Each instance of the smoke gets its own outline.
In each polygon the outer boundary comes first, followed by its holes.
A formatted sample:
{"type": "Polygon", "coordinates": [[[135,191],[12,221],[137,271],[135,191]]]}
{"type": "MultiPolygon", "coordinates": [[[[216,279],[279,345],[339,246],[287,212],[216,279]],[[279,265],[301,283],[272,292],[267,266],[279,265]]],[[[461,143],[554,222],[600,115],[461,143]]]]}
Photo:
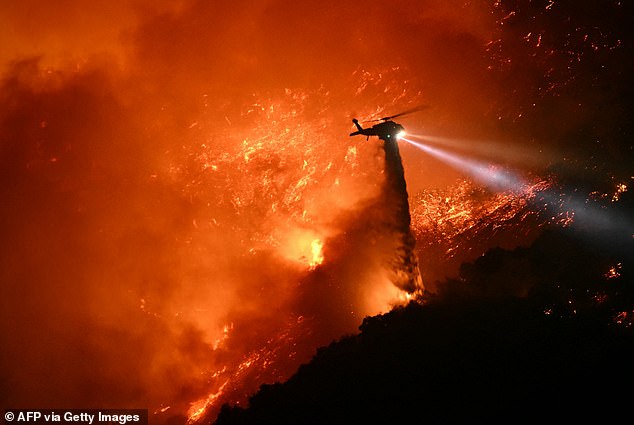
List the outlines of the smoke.
{"type": "MultiPolygon", "coordinates": [[[[318,9],[302,3],[273,0],[223,3],[194,0],[176,3],[131,1],[96,5],[72,0],[50,3],[34,0],[8,4],[3,9],[0,103],[0,219],[1,339],[0,401],[10,407],[146,407],[173,415],[185,414],[194,400],[235,401],[262,383],[284,379],[320,345],[356,329],[363,317],[387,310],[405,294],[419,287],[405,180],[410,193],[454,181],[456,173],[411,149],[403,149],[404,171],[398,150],[382,150],[375,142],[348,138],[350,119],[391,115],[425,102],[433,108],[398,120],[406,127],[429,134],[483,136],[506,130],[512,118],[497,113],[500,108],[511,111],[536,87],[521,79],[499,79],[496,66],[489,70],[503,12],[486,2],[406,1],[322,2],[318,9]]],[[[504,57],[532,53],[525,48],[494,51],[505,76],[518,76],[518,68],[503,67],[504,57]]],[[[556,119],[532,115],[529,123],[547,129],[556,119]]]]}
{"type": "Polygon", "coordinates": [[[147,87],[157,79],[145,81],[120,69],[106,69],[100,60],[72,69],[47,67],[40,58],[17,61],[5,76],[2,88],[2,200],[2,279],[3,327],[2,403],[9,406],[57,406],[149,407],[152,411],[165,409],[168,416],[187,413],[190,403],[224,387],[225,401],[237,401],[263,383],[284,379],[320,345],[356,328],[364,316],[388,309],[400,292],[385,276],[386,235],[375,231],[375,245],[364,243],[373,218],[353,221],[375,196],[382,166],[374,146],[353,146],[336,136],[347,133],[345,114],[331,94],[318,90],[260,90],[258,94],[219,101],[203,93],[195,102],[181,102],[147,87]],[[322,245],[323,267],[314,269],[311,248],[322,245]],[[338,245],[352,235],[347,250],[338,245]]]}

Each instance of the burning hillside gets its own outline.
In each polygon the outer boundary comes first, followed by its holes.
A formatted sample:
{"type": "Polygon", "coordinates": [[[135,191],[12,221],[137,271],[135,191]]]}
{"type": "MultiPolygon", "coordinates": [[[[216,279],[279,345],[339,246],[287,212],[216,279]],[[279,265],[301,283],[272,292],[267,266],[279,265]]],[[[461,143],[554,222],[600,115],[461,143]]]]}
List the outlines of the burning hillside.
{"type": "MultiPolygon", "coordinates": [[[[610,176],[610,188],[592,189],[601,202],[625,196],[631,184],[630,53],[628,4],[614,1],[597,8],[550,1],[416,1],[324,2],[318,9],[304,3],[269,0],[222,3],[198,0],[148,2],[132,0],[117,3],[27,0],[3,6],[0,99],[0,251],[0,298],[2,305],[0,399],[5,407],[59,407],[148,408],[155,423],[213,417],[223,403],[243,403],[262,384],[285,380],[322,345],[356,330],[365,317],[384,313],[432,288],[493,245],[528,245],[546,222],[568,220],[628,232],[629,220],[614,220],[590,207],[580,185],[567,186],[564,199],[550,172],[563,163],[575,174],[610,176]],[[352,117],[364,123],[424,104],[432,107],[398,120],[418,143],[387,146],[375,139],[349,138],[352,117]],[[498,167],[490,176],[505,184],[494,188],[479,181],[485,160],[498,167]],[[499,170],[514,170],[510,181],[499,170]]],[[[616,261],[602,273],[628,276],[616,261]]]]}

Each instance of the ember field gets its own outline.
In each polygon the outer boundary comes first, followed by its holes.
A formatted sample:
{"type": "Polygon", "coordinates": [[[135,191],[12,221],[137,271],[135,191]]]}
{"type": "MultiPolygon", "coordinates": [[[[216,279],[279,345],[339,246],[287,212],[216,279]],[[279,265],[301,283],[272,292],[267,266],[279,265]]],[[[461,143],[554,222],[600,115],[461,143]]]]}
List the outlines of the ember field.
{"type": "Polygon", "coordinates": [[[481,262],[520,248],[545,253],[530,265],[538,268],[560,254],[542,243],[544,232],[561,231],[600,256],[584,257],[597,273],[592,281],[549,282],[568,308],[540,305],[540,313],[567,316],[599,306],[606,325],[630,329],[634,312],[631,291],[632,198],[634,148],[632,4],[618,1],[388,1],[302,3],[274,0],[220,2],[199,0],[94,2],[24,0],[0,5],[0,174],[0,312],[0,403],[7,408],[148,408],[151,423],[213,421],[223,404],[244,406],[261,385],[286,381],[322,347],[347,335],[356,335],[363,321],[415,302],[496,294],[523,298],[536,284],[521,255],[498,271],[481,262]],[[407,130],[407,140],[399,141],[401,163],[387,161],[381,140],[349,135],[354,117],[363,124],[419,106],[429,107],[394,119],[407,130]],[[390,194],[390,172],[402,165],[406,186],[390,194]]]}

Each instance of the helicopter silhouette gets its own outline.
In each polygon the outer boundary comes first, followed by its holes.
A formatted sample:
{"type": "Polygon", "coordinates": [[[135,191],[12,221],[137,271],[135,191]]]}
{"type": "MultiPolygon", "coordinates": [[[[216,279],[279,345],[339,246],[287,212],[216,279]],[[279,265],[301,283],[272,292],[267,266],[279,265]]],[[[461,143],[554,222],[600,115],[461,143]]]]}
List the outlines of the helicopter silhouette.
{"type": "Polygon", "coordinates": [[[376,124],[371,127],[363,128],[357,119],[353,117],[352,121],[357,128],[357,131],[350,133],[350,136],[361,135],[367,136],[367,141],[370,136],[376,136],[381,140],[387,141],[396,140],[405,135],[405,131],[403,126],[393,121],[391,119],[419,111],[428,107],[428,105],[421,105],[416,107],[391,116],[385,117],[375,120],[367,121],[370,122],[382,121],[380,123],[376,124]]]}

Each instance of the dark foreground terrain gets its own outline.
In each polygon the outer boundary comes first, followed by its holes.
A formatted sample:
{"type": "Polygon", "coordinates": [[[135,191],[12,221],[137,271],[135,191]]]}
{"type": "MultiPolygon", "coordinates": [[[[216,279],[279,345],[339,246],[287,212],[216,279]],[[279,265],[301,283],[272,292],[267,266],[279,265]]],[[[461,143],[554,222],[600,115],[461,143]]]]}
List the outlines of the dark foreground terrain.
{"type": "Polygon", "coordinates": [[[445,282],[442,291],[419,303],[413,303],[380,316],[365,319],[357,335],[346,337],[323,348],[287,382],[264,386],[252,397],[248,408],[224,406],[215,423],[219,425],[251,424],[266,425],[298,424],[479,423],[633,423],[634,335],[632,324],[634,309],[631,267],[631,241],[606,249],[577,236],[571,231],[556,230],[544,233],[531,247],[512,250],[493,249],[472,264],[464,265],[458,278],[445,282]]]}

